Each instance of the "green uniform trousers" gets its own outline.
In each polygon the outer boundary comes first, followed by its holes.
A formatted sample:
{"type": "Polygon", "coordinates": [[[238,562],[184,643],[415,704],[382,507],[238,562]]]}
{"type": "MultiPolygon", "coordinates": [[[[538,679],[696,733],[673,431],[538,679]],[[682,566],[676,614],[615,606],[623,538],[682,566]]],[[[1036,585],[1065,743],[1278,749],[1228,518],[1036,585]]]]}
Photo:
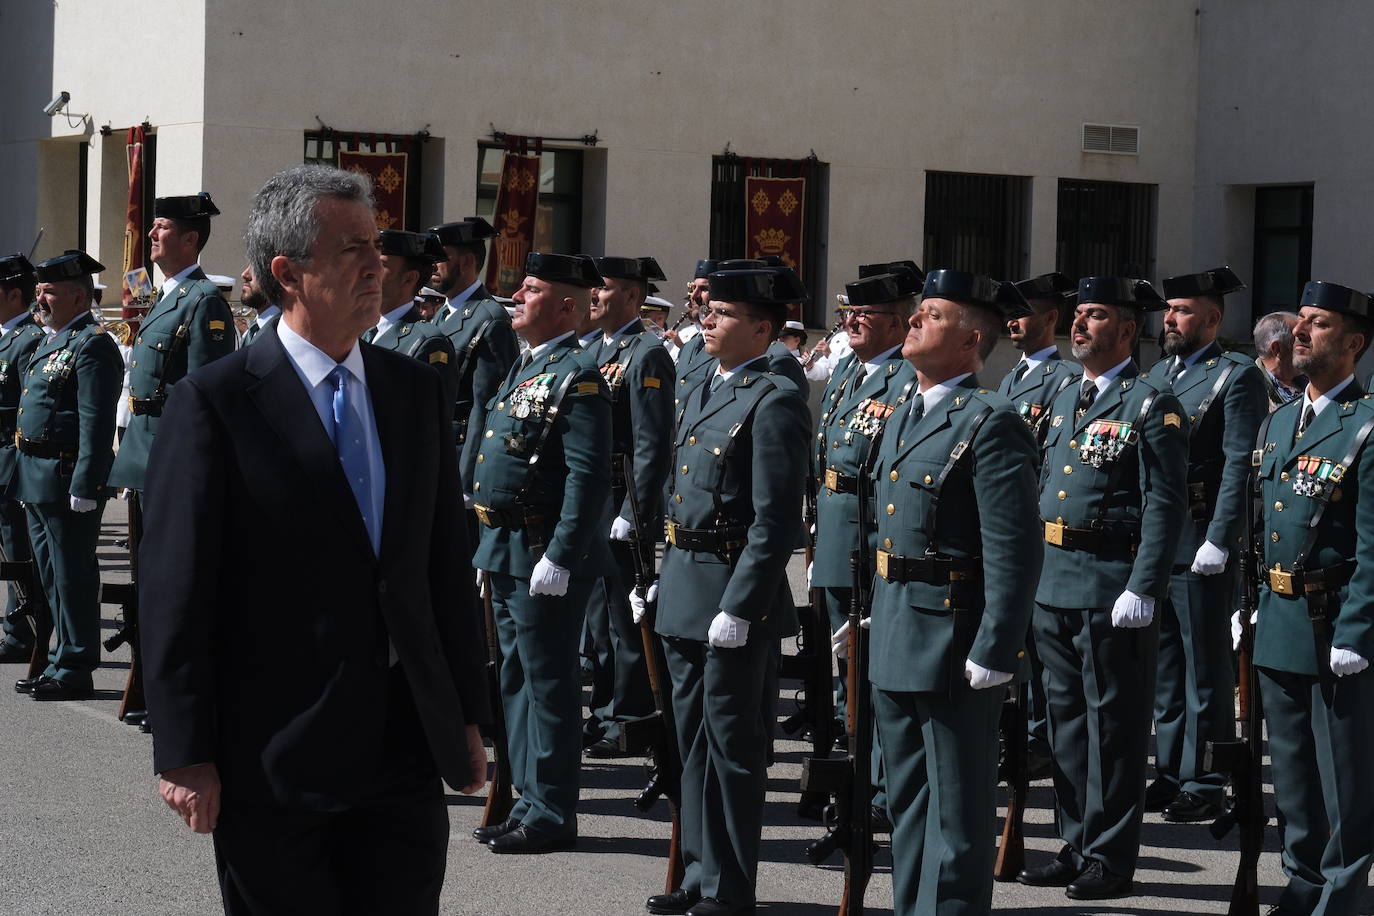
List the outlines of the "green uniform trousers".
{"type": "Polygon", "coordinates": [[[30,539],[41,583],[52,611],[56,640],[49,654],[49,664],[44,673],[73,688],[89,688],[93,685],[92,674],[100,660],[99,572],[96,553],[105,499],[98,499],[96,509],[82,513],[73,512],[66,502],[29,504],[27,508],[30,539]]]}
{"type": "MultiPolygon", "coordinates": [[[[27,515],[24,508],[14,499],[0,496],[0,542],[3,546],[5,557],[12,562],[24,562],[31,559],[27,515]]],[[[18,596],[13,582],[6,582],[7,596],[2,624],[3,630],[3,643],[22,651],[30,649],[33,643],[32,623],[28,620],[11,621],[7,615],[18,605],[18,596]]]]}

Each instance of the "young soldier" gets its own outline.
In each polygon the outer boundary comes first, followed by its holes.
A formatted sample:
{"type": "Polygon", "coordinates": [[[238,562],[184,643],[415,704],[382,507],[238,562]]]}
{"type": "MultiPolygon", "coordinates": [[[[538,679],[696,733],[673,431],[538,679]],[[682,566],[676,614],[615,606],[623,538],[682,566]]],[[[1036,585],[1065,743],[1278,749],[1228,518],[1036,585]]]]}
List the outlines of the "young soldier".
{"type": "Polygon", "coordinates": [[[445,258],[445,253],[434,235],[384,229],[378,234],[382,258],[382,313],[377,324],[363,333],[361,340],[391,350],[401,352],[430,366],[440,375],[445,396],[456,400],[458,385],[456,361],[451,342],[438,326],[423,321],[415,301],[417,291],[424,285],[436,262],[445,258]]]}

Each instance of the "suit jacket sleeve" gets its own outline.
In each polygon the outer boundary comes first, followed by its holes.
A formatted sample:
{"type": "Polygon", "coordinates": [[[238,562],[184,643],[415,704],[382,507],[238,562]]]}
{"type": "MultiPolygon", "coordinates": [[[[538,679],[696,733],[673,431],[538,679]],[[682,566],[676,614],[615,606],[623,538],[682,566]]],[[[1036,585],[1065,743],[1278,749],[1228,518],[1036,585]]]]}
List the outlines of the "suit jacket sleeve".
{"type": "Polygon", "coordinates": [[[1188,425],[1177,398],[1170,393],[1159,393],[1144,422],[1137,448],[1138,482],[1141,494],[1140,543],[1126,588],[1137,595],[1163,599],[1167,593],[1172,565],[1182,527],[1187,521],[1186,479],[1187,473],[1188,425]],[[1172,417],[1177,422],[1165,423],[1166,417],[1172,417]]]}
{"type": "Polygon", "coordinates": [[[740,435],[750,435],[752,451],[750,473],[754,518],[748,529],[747,540],[720,601],[720,610],[753,623],[767,616],[775,600],[802,523],[801,500],[806,475],[806,447],[809,437],[809,420],[806,406],[797,393],[780,390],[767,394],[754,411],[751,430],[740,435]]]}
{"type": "MultiPolygon", "coordinates": [[[[643,523],[656,541],[661,535],[662,497],[670,466],[674,420],[674,367],[665,350],[646,340],[641,342],[632,377],[627,380],[630,413],[633,436],[630,474],[626,484],[634,486],[643,523]]],[[[632,519],[627,494],[625,503],[619,509],[620,518],[632,519]]]]}
{"type": "Polygon", "coordinates": [[[1206,533],[1206,540],[1219,547],[1234,550],[1243,534],[1245,500],[1250,498],[1249,479],[1251,456],[1260,423],[1267,412],[1267,398],[1261,373],[1253,366],[1239,367],[1225,394],[1223,403],[1216,406],[1223,411],[1224,428],[1222,446],[1224,463],[1215,508],[1206,533]]]}
{"type": "Polygon", "coordinates": [[[984,575],[984,613],[968,657],[989,670],[1012,673],[1018,671],[1020,654],[1024,651],[1039,574],[1042,567],[1044,543],[1038,515],[1036,475],[1037,449],[1029,427],[1012,410],[994,410],[974,444],[974,489],[979,516],[984,575]]]}
{"type": "Polygon", "coordinates": [[[122,389],[123,362],[113,341],[107,334],[98,334],[82,347],[76,361],[79,449],[69,491],[71,495],[92,500],[102,495],[113,460],[112,446],[118,403],[122,389]]]}
{"type": "Polygon", "coordinates": [[[187,379],[170,395],[150,457],[144,494],[145,530],[141,553],[161,560],[142,569],[139,634],[148,706],[158,725],[154,739],[154,772],[211,761],[215,758],[216,713],[214,668],[212,659],[214,590],[219,578],[225,526],[216,522],[225,514],[226,484],[223,456],[230,450],[223,430],[194,379],[187,379]]]}
{"type": "Polygon", "coordinates": [[[593,538],[605,536],[606,511],[610,501],[609,473],[611,449],[611,412],[608,392],[597,370],[581,370],[562,401],[559,424],[566,422],[562,440],[567,472],[560,514],[546,551],[549,560],[564,569],[573,569],[588,552],[593,538]],[[595,385],[595,393],[582,393],[584,385],[595,385]]]}

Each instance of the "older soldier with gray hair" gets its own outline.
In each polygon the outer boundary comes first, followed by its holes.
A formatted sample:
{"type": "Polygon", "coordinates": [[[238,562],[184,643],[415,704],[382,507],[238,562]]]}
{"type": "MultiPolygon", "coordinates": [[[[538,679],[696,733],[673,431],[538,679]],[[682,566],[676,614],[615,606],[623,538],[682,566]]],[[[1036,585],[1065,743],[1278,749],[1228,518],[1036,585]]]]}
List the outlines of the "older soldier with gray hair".
{"type": "Polygon", "coordinates": [[[1263,315],[1254,326],[1253,334],[1255,349],[1257,354],[1256,365],[1263,370],[1271,410],[1300,397],[1307,384],[1307,379],[1293,365],[1294,328],[1299,319],[1295,313],[1283,311],[1263,315]]]}
{"type": "Polygon", "coordinates": [[[477,728],[489,712],[451,425],[453,402],[430,367],[357,339],[380,315],[382,262],[368,181],[354,173],[308,164],[272,176],[253,201],[245,239],[256,279],[283,315],[256,343],[184,377],[169,397],[148,465],[142,634],[148,703],[155,719],[154,760],[162,797],[196,832],[213,832],[220,887],[227,913],[341,912],[436,913],[443,882],[449,824],[440,777],[469,793],[481,787],[487,760],[477,728]],[[270,531],[288,548],[260,553],[261,532],[270,531]],[[270,627],[242,628],[246,610],[272,623],[270,627]]]}

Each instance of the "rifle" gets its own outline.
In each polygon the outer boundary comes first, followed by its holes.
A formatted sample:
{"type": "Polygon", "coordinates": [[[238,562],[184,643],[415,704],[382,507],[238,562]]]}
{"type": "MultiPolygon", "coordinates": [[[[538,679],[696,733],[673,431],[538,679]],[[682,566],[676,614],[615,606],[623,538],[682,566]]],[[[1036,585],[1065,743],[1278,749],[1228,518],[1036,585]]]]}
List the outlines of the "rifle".
{"type": "Polygon", "coordinates": [[[147,712],[144,694],[138,626],[138,595],[139,551],[142,528],[140,494],[130,490],[128,504],[128,535],[130,566],[130,583],[102,583],[100,603],[121,605],[121,625],[115,633],[102,643],[106,651],[113,652],[121,645],[128,643],[131,655],[130,667],[117,715],[121,721],[147,729],[147,712]]]}
{"type": "MultiPolygon", "coordinates": [[[[847,317],[842,310],[840,315],[836,321],[821,339],[828,342],[843,326],[847,317]]],[[[802,368],[806,369],[811,367],[819,356],[814,346],[806,358],[802,363],[802,368]]]]}
{"type": "Polygon", "coordinates": [[[635,592],[645,603],[645,612],[640,621],[640,630],[649,684],[655,707],[655,713],[623,723],[620,739],[621,750],[647,746],[651,749],[652,765],[651,779],[635,801],[636,809],[646,813],[661,794],[667,801],[671,822],[667,869],[665,877],[665,893],[673,893],[681,887],[685,866],[681,845],[680,816],[682,762],[672,723],[672,714],[659,665],[659,645],[654,633],[656,603],[648,602],[648,590],[655,577],[655,541],[644,536],[643,520],[633,479],[627,471],[626,492],[633,528],[631,539],[635,592]]]}
{"type": "Polygon", "coordinates": [[[1028,785],[1028,741],[1029,683],[1012,684],[1007,698],[1002,704],[1000,725],[1005,749],[1005,777],[1008,788],[1007,810],[994,868],[994,879],[1000,881],[1013,881],[1024,866],[1024,844],[1023,821],[1028,785]]]}
{"type": "Polygon", "coordinates": [[[48,651],[54,624],[46,597],[38,582],[35,561],[10,561],[0,545],[0,581],[10,581],[15,592],[16,606],[7,613],[7,619],[13,624],[25,619],[34,633],[34,645],[27,674],[27,678],[35,678],[43,673],[48,663],[48,651]]]}
{"type": "Polygon", "coordinates": [[[830,791],[836,802],[826,810],[827,834],[807,848],[806,855],[815,866],[823,862],[839,847],[845,858],[845,883],[838,916],[863,916],[864,898],[873,868],[874,850],[871,808],[873,789],[871,783],[872,725],[871,710],[871,686],[867,676],[868,645],[862,620],[870,599],[868,591],[872,578],[868,563],[870,555],[867,533],[870,527],[869,506],[872,472],[886,426],[873,437],[868,453],[857,474],[858,518],[858,542],[851,556],[853,583],[848,619],[847,668],[847,757],[843,759],[809,758],[803,761],[802,790],[830,791]]]}
{"type": "MultiPolygon", "coordinates": [[[[834,705],[832,681],[832,658],[829,645],[829,621],[820,589],[810,588],[808,605],[796,608],[801,624],[797,655],[782,658],[780,676],[803,681],[798,712],[784,720],[781,727],[786,734],[794,735],[804,730],[810,736],[813,758],[829,758],[834,744],[834,705]]],[[[810,820],[822,821],[830,797],[827,792],[803,789],[798,802],[797,815],[810,820]]],[[[817,520],[815,476],[808,471],[804,518],[807,531],[811,531],[817,520]]],[[[814,537],[809,537],[804,552],[805,563],[809,569],[814,559],[814,537]]]]}
{"type": "Polygon", "coordinates": [[[480,593],[484,611],[484,624],[488,653],[485,665],[489,695],[493,698],[491,723],[485,730],[493,752],[493,763],[488,782],[488,790],[479,827],[489,827],[499,824],[507,819],[513,806],[512,781],[503,707],[501,702],[500,667],[501,655],[489,586],[480,593]]]}
{"type": "Polygon", "coordinates": [[[1220,841],[1234,827],[1239,827],[1240,856],[1228,909],[1229,916],[1257,916],[1259,909],[1257,868],[1264,843],[1264,832],[1267,820],[1263,804],[1262,764],[1262,714],[1259,698],[1257,674],[1253,665],[1254,627],[1250,620],[1258,605],[1258,577],[1260,550],[1254,539],[1257,495],[1252,499],[1248,493],[1245,502],[1245,544],[1239,555],[1241,606],[1240,610],[1241,636],[1238,652],[1238,671],[1240,738],[1208,741],[1204,751],[1203,765],[1206,770],[1230,772],[1234,795],[1232,807],[1211,825],[1211,834],[1220,841]]]}

